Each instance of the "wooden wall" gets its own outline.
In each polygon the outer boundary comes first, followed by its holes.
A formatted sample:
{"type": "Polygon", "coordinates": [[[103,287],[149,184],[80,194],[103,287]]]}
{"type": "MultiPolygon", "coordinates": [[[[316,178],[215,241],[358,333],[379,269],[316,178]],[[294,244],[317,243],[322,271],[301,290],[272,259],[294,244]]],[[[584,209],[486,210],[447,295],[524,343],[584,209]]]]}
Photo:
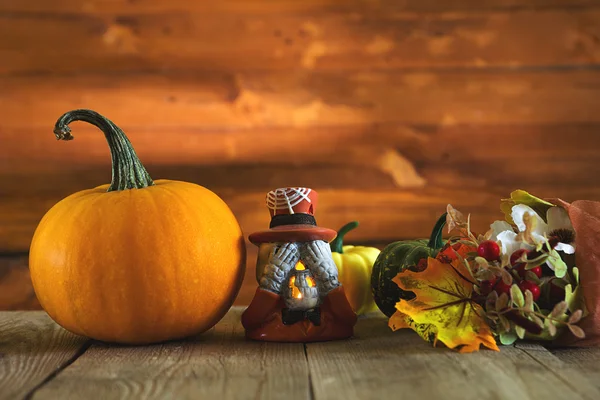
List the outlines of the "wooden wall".
{"type": "MultiPolygon", "coordinates": [[[[269,219],[263,201],[266,191],[279,186],[308,186],[319,190],[322,199],[317,214],[319,224],[335,228],[352,219],[360,220],[361,227],[349,236],[350,241],[381,246],[393,240],[427,235],[433,222],[448,203],[474,215],[474,228],[482,230],[499,215],[497,202],[515,188],[525,188],[541,196],[599,199],[600,101],[600,1],[596,0],[302,0],[249,0],[199,1],[177,0],[0,0],[0,309],[38,307],[28,279],[26,255],[36,223],[53,204],[70,193],[110,181],[110,156],[102,134],[82,124],[73,124],[74,142],[57,142],[51,131],[57,116],[72,108],[92,108],[111,118],[126,131],[153,177],[192,181],[212,189],[229,203],[246,233],[266,227],[269,219]]],[[[248,277],[237,303],[248,303],[254,288],[254,248],[249,245],[248,277]]]]}

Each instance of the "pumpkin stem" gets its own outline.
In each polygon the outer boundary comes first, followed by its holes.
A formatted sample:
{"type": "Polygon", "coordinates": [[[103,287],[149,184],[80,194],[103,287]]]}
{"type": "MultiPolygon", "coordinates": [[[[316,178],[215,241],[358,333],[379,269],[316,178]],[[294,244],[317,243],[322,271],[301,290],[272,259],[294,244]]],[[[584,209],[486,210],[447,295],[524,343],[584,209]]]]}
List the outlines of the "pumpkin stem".
{"type": "Polygon", "coordinates": [[[67,112],[60,117],[57,121],[54,128],[54,134],[58,140],[72,140],[73,138],[69,124],[74,121],[83,121],[94,125],[100,129],[104,134],[110,149],[112,161],[112,180],[107,192],[136,188],[138,189],[154,185],[153,181],[139,159],[130,142],[122,130],[111,121],[103,116],[94,111],[85,109],[78,109],[67,112]]]}
{"type": "Polygon", "coordinates": [[[444,213],[438,220],[435,225],[433,229],[428,243],[428,247],[437,250],[441,249],[444,245],[443,238],[442,239],[443,233],[443,229],[446,224],[446,219],[447,213],[444,213]]]}
{"type": "Polygon", "coordinates": [[[342,254],[343,252],[343,240],[345,235],[352,230],[358,227],[359,224],[358,221],[353,221],[348,223],[338,230],[338,233],[335,239],[330,243],[330,247],[332,252],[336,252],[342,254]]]}

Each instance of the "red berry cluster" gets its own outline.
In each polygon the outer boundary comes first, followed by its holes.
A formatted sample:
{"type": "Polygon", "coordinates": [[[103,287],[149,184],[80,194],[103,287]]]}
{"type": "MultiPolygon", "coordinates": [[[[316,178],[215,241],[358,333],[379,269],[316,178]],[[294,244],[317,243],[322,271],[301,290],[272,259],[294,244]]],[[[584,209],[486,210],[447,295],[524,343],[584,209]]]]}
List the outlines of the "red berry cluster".
{"type": "MultiPolygon", "coordinates": [[[[516,274],[520,279],[517,283],[522,292],[529,290],[532,294],[533,300],[537,301],[541,294],[540,286],[534,282],[526,279],[526,272],[530,271],[540,279],[542,276],[542,269],[540,265],[526,270],[527,263],[521,261],[523,255],[529,254],[528,250],[522,249],[516,251],[511,255],[510,260],[511,270],[516,272],[516,274]]],[[[498,295],[504,293],[510,294],[511,285],[506,284],[500,277],[496,277],[490,280],[482,281],[479,286],[480,293],[485,296],[494,290],[498,295]]],[[[477,255],[491,262],[500,260],[500,250],[498,242],[487,240],[480,243],[477,249],[477,255]]]]}

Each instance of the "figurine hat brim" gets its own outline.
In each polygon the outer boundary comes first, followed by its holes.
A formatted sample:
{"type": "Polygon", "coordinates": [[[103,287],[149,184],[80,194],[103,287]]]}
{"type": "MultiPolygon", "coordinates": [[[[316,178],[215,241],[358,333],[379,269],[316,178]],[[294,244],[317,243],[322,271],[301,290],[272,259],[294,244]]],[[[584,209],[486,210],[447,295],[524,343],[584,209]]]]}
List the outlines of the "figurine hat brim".
{"type": "Polygon", "coordinates": [[[317,240],[332,241],[337,235],[337,231],[317,226],[314,216],[314,212],[316,208],[318,196],[317,192],[308,188],[280,188],[267,193],[266,203],[271,215],[270,229],[249,234],[249,241],[254,244],[282,242],[304,242],[317,240]]]}
{"type": "Polygon", "coordinates": [[[249,235],[249,241],[254,244],[284,242],[305,242],[319,240],[323,240],[330,243],[337,235],[337,231],[326,228],[310,225],[299,224],[297,225],[282,225],[263,231],[255,232],[249,235]]]}

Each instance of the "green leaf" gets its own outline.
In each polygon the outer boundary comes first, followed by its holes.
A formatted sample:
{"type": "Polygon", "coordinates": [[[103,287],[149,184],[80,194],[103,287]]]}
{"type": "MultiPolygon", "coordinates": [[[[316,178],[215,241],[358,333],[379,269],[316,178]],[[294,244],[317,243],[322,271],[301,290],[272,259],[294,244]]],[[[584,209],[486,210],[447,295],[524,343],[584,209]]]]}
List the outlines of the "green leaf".
{"type": "Polygon", "coordinates": [[[534,196],[523,190],[517,190],[512,192],[509,199],[502,199],[500,208],[504,212],[507,223],[515,224],[511,217],[512,207],[515,205],[520,204],[524,204],[530,207],[545,220],[547,211],[549,208],[554,206],[553,204],[534,196]]]}
{"type": "Polygon", "coordinates": [[[515,329],[516,334],[519,339],[524,339],[526,331],[523,327],[519,326],[516,326],[515,329]]]}
{"type": "Polygon", "coordinates": [[[565,289],[565,301],[567,304],[568,310],[573,313],[577,310],[581,309],[583,312],[583,316],[588,315],[587,309],[585,305],[583,297],[582,292],[579,285],[577,285],[574,291],[571,284],[567,284],[564,289],[565,289]]]}
{"type": "Polygon", "coordinates": [[[567,270],[567,266],[562,259],[556,250],[552,250],[548,256],[547,262],[551,265],[556,277],[563,278],[566,274],[567,270]]]}
{"type": "Polygon", "coordinates": [[[573,267],[572,270],[572,274],[575,280],[576,285],[580,284],[579,283],[579,271],[577,267],[573,267]]]}
{"type": "Polygon", "coordinates": [[[535,283],[539,286],[541,283],[541,281],[536,274],[530,271],[526,271],[525,275],[525,279],[529,281],[531,281],[535,283]]]}
{"type": "Polygon", "coordinates": [[[518,338],[518,336],[513,332],[501,332],[499,336],[501,344],[504,345],[510,345],[514,343],[518,338]]]}
{"type": "Polygon", "coordinates": [[[548,332],[552,337],[556,336],[557,332],[557,329],[555,323],[547,319],[546,322],[546,324],[548,332]]]}
{"type": "Polygon", "coordinates": [[[576,308],[574,302],[576,301],[571,283],[564,286],[565,292],[565,301],[567,304],[569,311],[573,312],[576,308]]]}
{"type": "Polygon", "coordinates": [[[511,298],[514,304],[515,304],[519,307],[524,307],[525,303],[525,299],[521,290],[517,285],[513,284],[510,289],[510,292],[511,298]]]}

